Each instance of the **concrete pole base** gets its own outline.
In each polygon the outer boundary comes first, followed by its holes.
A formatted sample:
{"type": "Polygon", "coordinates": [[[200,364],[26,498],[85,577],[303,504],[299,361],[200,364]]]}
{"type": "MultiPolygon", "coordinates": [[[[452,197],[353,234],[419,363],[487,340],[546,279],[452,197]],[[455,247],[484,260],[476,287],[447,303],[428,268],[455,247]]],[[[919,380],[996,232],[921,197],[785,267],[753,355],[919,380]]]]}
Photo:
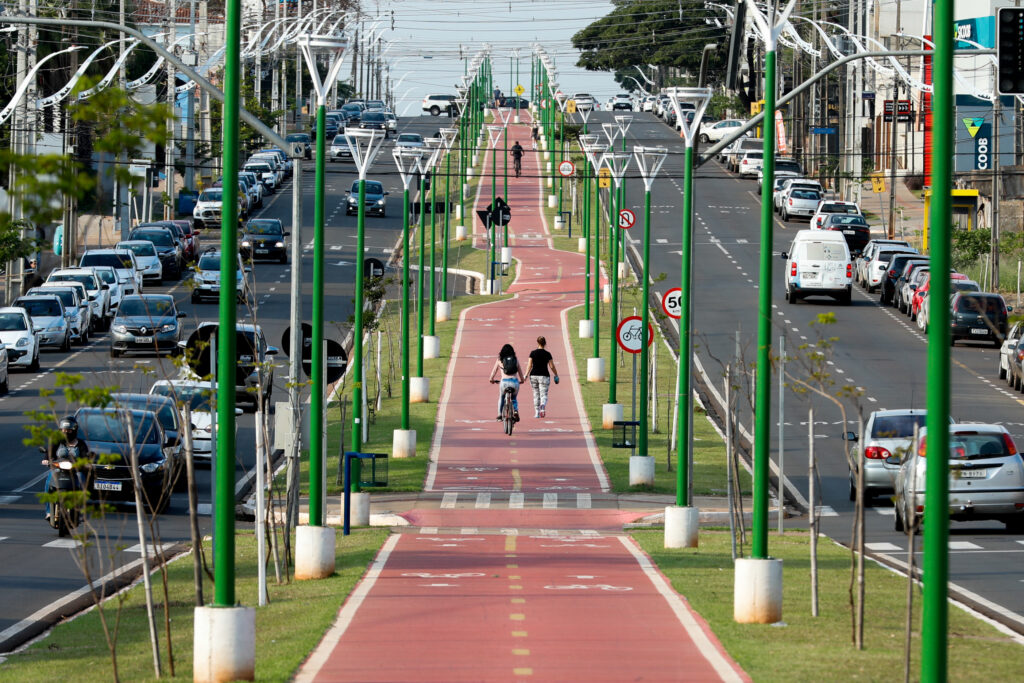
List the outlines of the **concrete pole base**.
{"type": "MultiPolygon", "coordinates": [[[[548,194],[548,208],[556,208],[558,201],[557,195],[553,194],[548,194]]],[[[549,177],[549,188],[551,185],[549,177]]]]}
{"type": "Polygon", "coordinates": [[[250,681],[255,680],[255,609],[248,607],[219,607],[205,606],[194,608],[194,619],[193,682],[198,683],[223,683],[239,680],[250,681]]]}
{"type": "Polygon", "coordinates": [[[665,511],[664,548],[698,548],[699,509],[691,506],[666,506],[665,511]]]}
{"type": "Polygon", "coordinates": [[[511,247],[501,247],[500,254],[500,259],[501,263],[510,267],[512,258],[511,255],[511,247]]]}
{"type": "Polygon", "coordinates": [[[439,336],[433,335],[426,335],[423,337],[424,343],[424,359],[435,359],[440,357],[440,340],[439,336]]]}
{"type": "Polygon", "coordinates": [[[353,526],[369,526],[370,522],[370,494],[366,492],[350,493],[350,521],[353,526]]]}
{"type": "Polygon", "coordinates": [[[618,275],[620,282],[627,276],[627,272],[626,263],[619,261],[618,264],[618,275]]]}
{"type": "MultiPolygon", "coordinates": [[[[467,167],[466,172],[466,177],[471,180],[474,176],[473,167],[467,167]]],[[[469,183],[465,183],[463,187],[464,187],[464,195],[468,195],[469,187],[469,183]]],[[[477,164],[476,163],[476,156],[473,157],[473,165],[477,164]]]]}
{"type": "Polygon", "coordinates": [[[455,226],[455,238],[457,242],[461,242],[467,240],[468,236],[467,226],[459,224],[455,226]]]}
{"type": "Polygon", "coordinates": [[[519,124],[521,122],[520,120],[520,116],[517,112],[514,116],[513,121],[515,124],[519,124]]]}
{"type": "Polygon", "coordinates": [[[500,281],[495,279],[496,280],[489,280],[484,282],[482,294],[489,295],[498,295],[502,294],[500,281]]]}
{"type": "MultiPolygon", "coordinates": [[[[462,204],[456,204],[455,207],[454,216],[455,220],[461,220],[462,216],[462,204]]],[[[465,184],[464,186],[464,192],[465,190],[465,184]]]]}
{"type": "Polygon", "coordinates": [[[588,319],[579,320],[579,338],[593,338],[593,321],[588,319]]]}
{"type": "Polygon", "coordinates": [[[653,485],[655,478],[655,458],[650,456],[631,456],[629,460],[629,482],[630,486],[643,485],[653,485]]]}
{"type": "Polygon", "coordinates": [[[588,239],[586,238],[578,238],[578,244],[577,248],[579,253],[585,253],[586,251],[588,239]]]}
{"type": "Polygon", "coordinates": [[[603,303],[611,303],[611,288],[610,284],[604,284],[602,291],[602,297],[603,303]]]}
{"type": "Polygon", "coordinates": [[[783,562],[779,559],[771,559],[740,558],[734,561],[734,620],[738,623],[770,624],[782,621],[783,586],[783,562]]]}
{"type": "Polygon", "coordinates": [[[623,420],[624,409],[622,404],[614,403],[616,404],[603,404],[602,409],[602,427],[606,430],[610,430],[614,428],[614,422],[623,420]]]}
{"type": "Polygon", "coordinates": [[[554,229],[559,231],[565,229],[565,221],[563,216],[557,215],[554,220],[554,229]]]}
{"type": "MultiPolygon", "coordinates": [[[[463,183],[462,188],[462,197],[467,200],[471,199],[471,194],[470,185],[467,181],[467,183],[463,183]]],[[[467,169],[467,174],[470,172],[467,169]]],[[[467,175],[467,178],[472,176],[467,175]]]]}
{"type": "Polygon", "coordinates": [[[410,403],[424,403],[429,401],[429,378],[423,377],[410,377],[410,403]]]}
{"type": "Polygon", "coordinates": [[[546,144],[545,146],[545,150],[543,156],[544,161],[550,160],[551,156],[551,152],[550,151],[546,149],[546,144]]]}
{"type": "Polygon", "coordinates": [[[587,358],[587,382],[605,382],[605,361],[603,357],[587,358]]]}
{"type": "Polygon", "coordinates": [[[435,312],[435,322],[446,322],[450,319],[451,311],[451,303],[447,301],[438,301],[434,303],[436,307],[435,312]]]}
{"type": "MultiPolygon", "coordinates": [[[[548,175],[546,179],[546,185],[548,188],[552,188],[554,183],[554,180],[552,176],[548,175]]],[[[557,204],[551,204],[549,199],[549,207],[553,207],[557,204]]]]}
{"type": "Polygon", "coordinates": [[[335,573],[335,553],[336,531],[333,527],[307,526],[296,527],[295,576],[296,580],[308,580],[325,578],[335,573]]]}
{"type": "Polygon", "coordinates": [[[393,431],[393,435],[392,458],[410,458],[416,456],[417,434],[416,430],[404,430],[398,429],[393,431]]]}
{"type": "MultiPolygon", "coordinates": [[[[474,154],[472,157],[472,166],[475,167],[479,162],[478,154],[474,154]]],[[[472,177],[472,169],[467,169],[467,177],[472,177]]]]}

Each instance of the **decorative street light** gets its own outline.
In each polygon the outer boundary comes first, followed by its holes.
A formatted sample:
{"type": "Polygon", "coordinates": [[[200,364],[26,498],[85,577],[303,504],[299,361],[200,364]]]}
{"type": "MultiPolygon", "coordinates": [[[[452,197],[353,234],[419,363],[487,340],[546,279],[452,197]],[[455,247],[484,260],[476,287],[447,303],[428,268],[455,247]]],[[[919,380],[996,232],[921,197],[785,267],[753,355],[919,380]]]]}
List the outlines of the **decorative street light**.
{"type": "MultiPolygon", "coordinates": [[[[633,115],[616,115],[615,121],[622,144],[622,151],[626,151],[626,141],[628,130],[633,120],[633,115]]],[[[619,230],[619,242],[616,248],[618,255],[618,261],[615,266],[620,278],[625,277],[626,272],[625,265],[625,231],[619,230]]],[[[624,177],[618,188],[618,209],[626,208],[626,181],[624,177]]]]}
{"type": "MultiPolygon", "coordinates": [[[[440,129],[442,143],[444,148],[446,165],[444,202],[445,200],[444,223],[442,241],[443,245],[442,258],[442,276],[440,298],[435,305],[435,318],[437,322],[446,322],[450,319],[451,305],[447,298],[448,278],[448,254],[450,242],[450,203],[451,149],[454,142],[459,133],[459,129],[452,127],[440,129]]],[[[430,334],[434,334],[432,325],[430,334]]]]}
{"type": "MultiPolygon", "coordinates": [[[[617,343],[615,331],[618,325],[618,291],[619,285],[618,268],[612,265],[610,328],[613,332],[609,336],[609,399],[602,409],[602,421],[604,429],[613,429],[614,422],[623,420],[623,406],[617,402],[616,393],[617,385],[617,343]]],[[[610,151],[603,155],[602,164],[608,168],[613,180],[614,188],[610,214],[611,252],[610,262],[616,265],[618,258],[618,203],[613,199],[619,188],[631,158],[630,153],[610,151]]]]}
{"type": "MultiPolygon", "coordinates": [[[[567,95],[560,91],[554,93],[554,96],[561,114],[559,124],[559,142],[558,151],[552,165],[556,168],[562,162],[564,155],[564,140],[565,112],[567,100],[567,95]]],[[[558,175],[558,197],[557,201],[558,213],[558,217],[561,218],[563,207],[563,195],[564,179],[560,172],[558,175]]]]}
{"type": "MultiPolygon", "coordinates": [[[[440,138],[428,138],[426,142],[429,152],[419,164],[418,169],[420,173],[419,214],[419,270],[417,304],[418,326],[418,342],[417,375],[413,393],[413,402],[426,402],[429,396],[429,378],[424,377],[423,364],[424,358],[438,358],[440,349],[439,337],[425,335],[425,319],[426,309],[431,307],[425,304],[426,291],[425,286],[427,278],[425,209],[427,205],[425,186],[425,178],[430,174],[432,188],[435,181],[433,172],[442,149],[442,142],[440,138]],[[422,393],[417,394],[416,385],[420,388],[422,393]]],[[[433,256],[431,256],[430,278],[432,283],[434,278],[433,263],[433,256]]]]}
{"type": "Polygon", "coordinates": [[[514,76],[510,73],[510,79],[513,83],[512,92],[516,97],[513,123],[520,124],[520,101],[521,95],[514,91],[519,82],[519,66],[520,48],[515,48],[511,50],[511,58],[514,62],[514,76]]]}
{"type": "Polygon", "coordinates": [[[401,429],[393,431],[393,457],[400,458],[413,457],[416,453],[416,430],[410,429],[409,409],[410,401],[409,328],[410,250],[410,205],[409,190],[411,182],[424,153],[418,149],[406,148],[395,148],[392,153],[403,184],[403,242],[402,307],[401,311],[402,399],[401,429]]]}
{"type": "Polygon", "coordinates": [[[695,138],[704,112],[710,100],[711,92],[710,88],[670,88],[663,91],[671,100],[685,141],[683,216],[681,254],[680,336],[678,377],[677,444],[678,454],[676,506],[666,508],[665,547],[697,547],[699,511],[692,506],[692,482],[689,477],[692,470],[692,278],[693,211],[692,192],[693,160],[695,138]],[[681,107],[684,102],[693,108],[693,119],[688,122],[681,107]]]}
{"type": "MultiPolygon", "coordinates": [[[[593,296],[592,317],[593,355],[587,360],[587,382],[605,382],[605,370],[604,359],[600,354],[600,307],[601,303],[600,250],[600,199],[599,170],[602,166],[601,159],[608,147],[597,142],[598,135],[588,136],[583,149],[591,168],[594,185],[594,213],[591,231],[593,238],[593,296]]],[[[590,262],[588,257],[588,267],[590,262]]]]}
{"type": "Polygon", "coordinates": [[[592,338],[594,333],[594,322],[592,318],[590,290],[591,277],[590,250],[590,234],[591,230],[589,210],[591,191],[590,185],[591,169],[593,165],[590,161],[592,155],[588,152],[588,148],[593,146],[599,141],[599,136],[592,134],[583,134],[578,137],[581,150],[584,154],[586,160],[584,171],[581,175],[583,180],[582,205],[582,218],[583,234],[581,238],[585,255],[585,299],[584,316],[579,325],[579,338],[592,338]]]}

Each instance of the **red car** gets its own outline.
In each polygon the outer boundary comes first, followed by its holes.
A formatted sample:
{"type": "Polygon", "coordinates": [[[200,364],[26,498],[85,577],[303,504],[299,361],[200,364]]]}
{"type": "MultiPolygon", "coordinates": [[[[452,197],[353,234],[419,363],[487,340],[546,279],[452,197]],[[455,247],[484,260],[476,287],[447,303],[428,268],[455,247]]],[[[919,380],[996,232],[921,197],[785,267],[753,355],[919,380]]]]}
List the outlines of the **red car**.
{"type": "MultiPolygon", "coordinates": [[[[909,316],[912,321],[916,319],[921,307],[921,303],[928,292],[930,287],[930,274],[918,289],[914,291],[910,304],[910,309],[909,316]]],[[[950,274],[950,281],[965,280],[969,279],[966,275],[954,272],[950,274]]]]}

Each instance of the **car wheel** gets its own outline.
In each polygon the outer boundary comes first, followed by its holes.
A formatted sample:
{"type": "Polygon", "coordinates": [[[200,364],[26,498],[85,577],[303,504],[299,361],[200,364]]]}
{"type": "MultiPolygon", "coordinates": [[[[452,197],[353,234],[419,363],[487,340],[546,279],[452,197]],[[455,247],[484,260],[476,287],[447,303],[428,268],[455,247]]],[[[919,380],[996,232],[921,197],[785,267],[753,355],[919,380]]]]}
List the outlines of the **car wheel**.
{"type": "Polygon", "coordinates": [[[854,502],[856,499],[856,487],[853,480],[852,472],[848,484],[848,497],[849,501],[854,502]]]}
{"type": "Polygon", "coordinates": [[[795,291],[787,288],[786,293],[786,299],[788,303],[793,304],[797,303],[797,297],[795,291]]]}
{"type": "Polygon", "coordinates": [[[699,137],[699,141],[702,143],[706,143],[709,142],[709,138],[708,138],[707,134],[702,133],[699,137]]]}
{"type": "Polygon", "coordinates": [[[901,512],[901,507],[898,500],[895,507],[894,522],[894,530],[898,532],[905,532],[905,526],[902,513],[901,512]]]}
{"type": "Polygon", "coordinates": [[[844,306],[848,306],[852,305],[852,291],[849,289],[847,289],[844,294],[839,297],[839,303],[844,306]]]}
{"type": "Polygon", "coordinates": [[[5,375],[4,380],[0,386],[0,393],[5,395],[9,393],[9,368],[8,371],[5,375]]]}
{"type": "Polygon", "coordinates": [[[440,108],[435,105],[430,108],[429,113],[430,111],[431,116],[435,116],[435,117],[440,115],[440,108]]]}
{"type": "Polygon", "coordinates": [[[786,222],[790,219],[788,213],[785,208],[784,208],[781,213],[781,217],[784,222],[786,222]]]}
{"type": "Polygon", "coordinates": [[[198,303],[199,301],[199,297],[195,291],[191,295],[191,303],[198,303]]]}
{"type": "Polygon", "coordinates": [[[109,354],[111,358],[118,358],[121,356],[121,352],[112,347],[111,347],[109,351],[109,354]]]}
{"type": "Polygon", "coordinates": [[[71,350],[71,338],[70,331],[67,331],[64,340],[59,349],[66,352],[71,350]]]}

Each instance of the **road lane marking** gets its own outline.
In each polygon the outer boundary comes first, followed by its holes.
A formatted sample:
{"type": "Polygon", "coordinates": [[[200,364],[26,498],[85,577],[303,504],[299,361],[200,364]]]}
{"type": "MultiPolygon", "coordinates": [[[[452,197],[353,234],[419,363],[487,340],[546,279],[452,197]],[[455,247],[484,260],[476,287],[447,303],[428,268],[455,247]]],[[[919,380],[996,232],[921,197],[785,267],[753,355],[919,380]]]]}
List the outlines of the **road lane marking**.
{"type": "Polygon", "coordinates": [[[0,505],[6,505],[11,504],[17,502],[21,499],[21,496],[11,495],[7,495],[5,496],[0,496],[0,505]]]}
{"type": "Polygon", "coordinates": [[[512,553],[516,552],[517,544],[517,536],[513,535],[505,536],[505,543],[504,547],[506,553],[512,553]]]}
{"type": "Polygon", "coordinates": [[[557,508],[557,494],[553,493],[543,493],[543,509],[553,509],[557,508]]]}
{"type": "Polygon", "coordinates": [[[522,509],[524,505],[524,494],[521,492],[515,492],[510,494],[509,501],[509,509],[522,509]]]}
{"type": "Polygon", "coordinates": [[[877,542],[875,543],[865,543],[865,547],[869,550],[875,552],[898,551],[902,549],[894,544],[886,542],[877,542]]]}
{"type": "Polygon", "coordinates": [[[437,527],[422,527],[420,530],[420,534],[435,535],[439,532],[437,527]]]}
{"type": "Polygon", "coordinates": [[[577,509],[591,509],[591,494],[587,493],[577,493],[577,509]]]}
{"type": "Polygon", "coordinates": [[[44,480],[48,473],[49,472],[44,471],[22,486],[13,490],[16,492],[23,492],[29,489],[35,487],[39,483],[44,480]]]}
{"type": "MultiPolygon", "coordinates": [[[[514,491],[520,491],[522,487],[522,481],[520,471],[516,468],[512,468],[513,488],[514,491]]],[[[521,501],[521,495],[520,498],[521,501]]]]}
{"type": "Polygon", "coordinates": [[[489,493],[481,492],[477,494],[475,505],[475,509],[488,509],[491,504],[491,494],[489,493]]]}
{"type": "Polygon", "coordinates": [[[451,509],[455,508],[456,502],[458,497],[458,493],[448,492],[449,493],[444,493],[440,507],[442,509],[451,509]]]}
{"type": "Polygon", "coordinates": [[[968,541],[949,541],[948,546],[950,550],[982,550],[981,546],[968,541]]]}

